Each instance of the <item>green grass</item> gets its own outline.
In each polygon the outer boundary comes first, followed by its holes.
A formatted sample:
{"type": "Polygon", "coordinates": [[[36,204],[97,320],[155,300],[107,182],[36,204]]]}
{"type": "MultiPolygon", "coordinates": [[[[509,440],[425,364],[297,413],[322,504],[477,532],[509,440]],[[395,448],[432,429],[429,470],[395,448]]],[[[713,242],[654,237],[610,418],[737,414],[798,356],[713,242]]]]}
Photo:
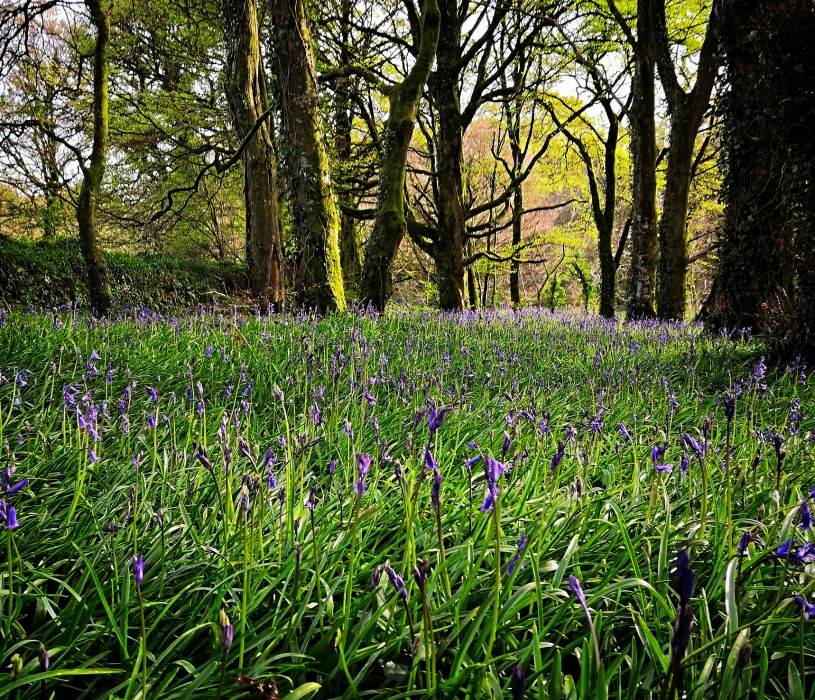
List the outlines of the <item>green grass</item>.
{"type": "Polygon", "coordinates": [[[688,548],[694,573],[692,638],[680,671],[682,698],[731,700],[815,698],[815,638],[792,595],[812,600],[812,569],[771,555],[785,540],[813,541],[812,532],[800,530],[800,503],[815,482],[811,436],[815,396],[802,370],[770,369],[762,380],[751,377],[763,348],[748,337],[710,338],[694,326],[626,325],[570,314],[498,312],[455,316],[400,311],[383,318],[347,315],[256,318],[204,311],[165,317],[144,313],[96,323],[80,315],[15,313],[4,318],[0,338],[0,438],[3,466],[16,465],[10,484],[31,480],[9,498],[21,525],[7,533],[0,576],[2,665],[19,653],[23,671],[0,681],[0,698],[138,698],[246,698],[245,677],[276,686],[282,698],[511,697],[510,672],[519,664],[525,673],[527,699],[657,698],[670,695],[671,640],[678,604],[674,562],[681,547],[688,548]],[[506,463],[494,512],[480,512],[486,485],[483,460],[468,471],[464,461],[481,453],[506,463]],[[704,418],[712,419],[704,465],[691,454],[687,477],[680,471],[683,432],[700,441],[704,418]],[[601,652],[597,660],[586,614],[567,584],[571,575],[580,580],[601,652]],[[428,447],[441,476],[439,517],[431,505],[434,473],[425,467],[428,447]],[[434,436],[429,436],[427,411],[431,405],[453,407],[434,436]],[[651,447],[666,443],[670,475],[653,471],[651,447]],[[358,454],[372,456],[364,493],[355,494],[358,454]],[[219,641],[219,612],[227,614],[235,637],[226,655],[219,641]],[[737,390],[735,419],[729,429],[720,395],[737,390]],[[382,570],[388,564],[406,581],[406,603],[382,570]],[[553,456],[571,428],[575,433],[557,470],[549,471],[553,456]],[[745,528],[761,538],[740,557],[735,549],[745,528]],[[135,552],[146,562],[140,593],[130,566],[135,552]],[[779,473],[771,436],[780,434],[786,455],[779,473]],[[511,575],[506,572],[523,534],[529,539],[511,575]],[[37,654],[41,642],[50,652],[50,669],[42,673],[37,654]],[[277,485],[268,489],[267,449],[277,485]],[[211,470],[196,455],[204,445],[211,470]],[[313,512],[304,505],[315,486],[313,512]],[[157,389],[156,407],[146,388],[157,389]]]}
{"type": "MultiPolygon", "coordinates": [[[[226,263],[208,263],[163,256],[141,256],[109,251],[106,255],[110,274],[114,304],[119,308],[130,306],[166,309],[187,307],[239,297],[246,292],[246,278],[243,266],[226,263]]],[[[71,238],[60,238],[52,242],[24,242],[0,236],[0,304],[11,306],[18,305],[39,308],[53,308],[68,304],[87,304],[88,293],[83,261],[78,240],[71,238]]]]}

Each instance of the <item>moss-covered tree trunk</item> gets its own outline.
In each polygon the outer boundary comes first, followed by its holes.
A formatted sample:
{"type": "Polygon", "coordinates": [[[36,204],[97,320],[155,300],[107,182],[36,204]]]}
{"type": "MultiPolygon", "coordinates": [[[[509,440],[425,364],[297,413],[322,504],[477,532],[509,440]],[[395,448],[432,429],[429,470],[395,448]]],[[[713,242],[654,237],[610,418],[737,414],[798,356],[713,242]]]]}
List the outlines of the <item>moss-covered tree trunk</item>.
{"type": "Polygon", "coordinates": [[[382,138],[383,148],[380,167],[377,206],[373,229],[365,248],[365,257],[360,289],[360,298],[382,312],[393,293],[392,265],[399,246],[407,231],[405,212],[405,194],[407,155],[413,132],[423,89],[428,79],[433,63],[439,35],[439,9],[436,0],[424,0],[420,43],[415,63],[405,79],[388,90],[390,107],[382,138]]]}
{"type": "Polygon", "coordinates": [[[440,27],[435,70],[429,84],[432,99],[437,111],[437,204],[438,218],[437,239],[434,243],[433,249],[440,308],[447,310],[462,309],[464,296],[464,241],[466,234],[466,221],[463,200],[462,164],[463,160],[463,134],[459,87],[461,59],[461,32],[458,3],[454,0],[439,0],[440,27]]]}
{"type": "Polygon", "coordinates": [[[86,4],[96,31],[96,38],[93,57],[93,141],[90,159],[83,167],[83,179],[77,204],[77,218],[80,243],[88,277],[89,301],[94,312],[100,314],[107,312],[112,299],[108,271],[104,254],[99,239],[98,207],[105,173],[108,142],[109,120],[108,80],[109,76],[108,49],[110,41],[110,18],[107,10],[102,7],[101,0],[86,0],[86,4]]]}
{"type": "MultiPolygon", "coordinates": [[[[278,216],[274,153],[268,120],[264,121],[249,141],[242,155],[246,217],[246,258],[250,287],[253,293],[281,308],[285,300],[281,270],[282,251],[278,216]]],[[[264,78],[260,61],[260,53],[257,8],[255,0],[222,0],[222,12],[224,23],[227,54],[225,77],[225,91],[235,134],[241,142],[249,135],[266,109],[264,78]]]]}
{"type": "Polygon", "coordinates": [[[681,86],[674,67],[666,25],[664,0],[653,0],[652,8],[654,24],[654,50],[660,78],[667,98],[671,120],[666,178],[663,199],[663,209],[658,228],[659,250],[659,283],[657,293],[657,310],[659,317],[668,320],[684,319],[686,309],[686,275],[688,264],[687,216],[696,138],[709,103],[718,65],[715,34],[717,15],[712,11],[705,39],[699,53],[696,79],[691,90],[686,93],[681,86]]]}
{"type": "Polygon", "coordinates": [[[654,317],[658,247],[657,228],[656,193],[657,187],[656,168],[655,89],[655,67],[653,51],[653,31],[650,7],[650,0],[637,0],[637,36],[635,44],[635,65],[633,81],[633,97],[630,112],[632,158],[633,164],[633,190],[631,240],[631,258],[627,305],[628,316],[632,318],[654,317]]]}
{"type": "Polygon", "coordinates": [[[281,118],[281,138],[279,149],[286,175],[290,213],[297,245],[294,285],[298,304],[324,312],[345,308],[345,301],[338,240],[340,221],[329,171],[321,117],[319,112],[317,78],[309,25],[304,0],[270,0],[274,42],[274,62],[277,73],[277,89],[281,118]]]}
{"type": "MultiPolygon", "coordinates": [[[[335,165],[341,173],[350,165],[352,157],[352,133],[351,92],[354,87],[353,78],[347,77],[338,80],[335,90],[335,143],[336,161],[335,165]]],[[[341,212],[339,238],[340,259],[346,296],[352,290],[357,290],[362,268],[362,249],[359,223],[357,219],[341,212]]],[[[340,61],[343,66],[349,65],[352,60],[349,44],[351,32],[351,0],[341,0],[340,33],[340,61]]],[[[355,207],[356,203],[351,196],[350,187],[344,184],[342,175],[337,182],[337,198],[340,204],[349,207],[355,207]]]]}

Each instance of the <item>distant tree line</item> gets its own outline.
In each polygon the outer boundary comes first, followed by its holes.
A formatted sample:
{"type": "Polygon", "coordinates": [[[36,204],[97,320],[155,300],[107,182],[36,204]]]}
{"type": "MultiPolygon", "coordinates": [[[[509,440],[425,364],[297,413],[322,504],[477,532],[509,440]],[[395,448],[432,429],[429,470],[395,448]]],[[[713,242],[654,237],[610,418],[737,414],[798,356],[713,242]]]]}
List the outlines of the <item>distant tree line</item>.
{"type": "Polygon", "coordinates": [[[714,277],[701,315],[715,327],[749,326],[773,335],[789,347],[812,347],[815,264],[813,160],[815,5],[809,0],[492,0],[468,3],[455,0],[327,0],[321,4],[298,0],[129,0],[85,0],[81,7],[60,0],[9,0],[0,6],[0,176],[8,200],[27,211],[47,239],[71,216],[81,241],[93,308],[107,310],[111,297],[103,243],[117,234],[146,247],[185,234],[208,256],[223,257],[239,229],[251,292],[280,308],[288,302],[325,311],[344,308],[350,299],[384,310],[403,274],[405,255],[432,283],[436,303],[443,309],[479,308],[494,300],[498,270],[506,270],[511,304],[556,302],[559,275],[572,274],[587,307],[596,295],[600,314],[611,317],[622,305],[630,318],[686,319],[699,263],[714,277]],[[554,226],[580,219],[583,229],[554,226]]]}

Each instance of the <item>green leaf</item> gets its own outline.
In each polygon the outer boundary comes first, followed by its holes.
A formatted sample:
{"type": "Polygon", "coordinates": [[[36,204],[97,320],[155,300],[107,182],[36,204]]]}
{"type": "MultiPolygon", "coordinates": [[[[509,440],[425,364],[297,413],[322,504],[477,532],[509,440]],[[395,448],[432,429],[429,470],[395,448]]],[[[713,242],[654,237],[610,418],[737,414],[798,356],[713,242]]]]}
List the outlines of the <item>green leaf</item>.
{"type": "Polygon", "coordinates": [[[788,667],[788,676],[789,700],[804,700],[804,692],[800,676],[795,664],[791,661],[788,667]]]}
{"type": "Polygon", "coordinates": [[[295,689],[290,693],[284,696],[283,700],[298,700],[309,697],[321,689],[321,685],[314,682],[308,682],[295,689]]]}
{"type": "Polygon", "coordinates": [[[566,571],[572,557],[578,546],[579,534],[578,532],[571,540],[559,564],[553,580],[552,585],[555,588],[559,588],[563,580],[566,571]]]}

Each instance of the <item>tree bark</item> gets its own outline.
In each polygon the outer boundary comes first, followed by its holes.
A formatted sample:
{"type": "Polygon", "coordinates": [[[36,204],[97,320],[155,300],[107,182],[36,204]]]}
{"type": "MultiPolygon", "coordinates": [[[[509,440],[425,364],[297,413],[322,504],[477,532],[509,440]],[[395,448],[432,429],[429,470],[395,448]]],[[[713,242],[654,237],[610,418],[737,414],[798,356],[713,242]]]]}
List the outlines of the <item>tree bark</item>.
{"type": "Polygon", "coordinates": [[[726,176],[724,225],[719,247],[719,263],[714,288],[701,313],[710,328],[749,327],[769,335],[783,355],[804,354],[815,358],[815,187],[811,174],[815,169],[815,82],[812,65],[812,37],[815,32],[815,8],[807,0],[733,0],[723,18],[721,40],[724,47],[727,89],[722,103],[724,157],[726,176]]]}
{"type": "MultiPolygon", "coordinates": [[[[521,306],[520,273],[520,265],[517,248],[522,242],[524,202],[523,197],[523,183],[519,183],[513,193],[512,200],[512,240],[513,252],[510,264],[509,284],[510,290],[510,299],[513,306],[517,307],[521,306]]],[[[510,148],[513,170],[513,177],[517,178],[523,170],[523,153],[520,141],[520,115],[517,111],[509,116],[510,124],[508,128],[510,148]]]]}
{"type": "Polygon", "coordinates": [[[666,94],[671,120],[666,178],[663,200],[663,210],[658,229],[660,255],[659,266],[659,284],[657,294],[657,310],[660,318],[668,320],[684,319],[686,308],[686,288],[685,283],[688,260],[687,215],[696,137],[708,106],[718,66],[718,59],[715,49],[716,2],[709,18],[707,31],[699,56],[696,79],[693,88],[687,93],[680,87],[671,56],[665,16],[665,0],[653,0],[654,41],[656,61],[662,85],[666,94]]]}
{"type": "Polygon", "coordinates": [[[88,287],[91,306],[94,313],[103,314],[108,311],[112,298],[107,264],[99,239],[98,209],[103,179],[105,174],[109,124],[108,80],[109,76],[108,49],[110,41],[110,18],[108,12],[102,8],[101,0],[86,0],[86,6],[90,13],[97,34],[93,53],[93,139],[91,155],[88,164],[83,166],[83,179],[77,205],[77,216],[80,244],[88,275],[88,287]]]}
{"type": "Polygon", "coordinates": [[[633,191],[631,241],[631,263],[628,292],[627,311],[629,317],[634,319],[656,316],[655,303],[657,261],[656,161],[655,88],[653,45],[653,31],[649,0],[637,0],[637,38],[634,46],[635,62],[632,105],[630,109],[631,139],[633,170],[633,191]]]}
{"type": "MultiPolygon", "coordinates": [[[[358,286],[362,268],[362,251],[359,222],[345,213],[341,213],[339,237],[339,251],[345,291],[356,290],[358,286]]],[[[337,160],[340,170],[352,161],[352,119],[350,115],[352,78],[343,78],[338,81],[335,93],[335,126],[336,132],[335,145],[337,160]]],[[[351,8],[351,0],[341,0],[341,65],[348,65],[352,61],[348,45],[350,32],[351,8]]],[[[346,188],[340,188],[338,192],[338,201],[349,208],[356,205],[346,188]]]]}
{"type": "MultiPolygon", "coordinates": [[[[283,307],[284,294],[281,270],[282,250],[278,217],[275,163],[269,121],[264,121],[257,133],[252,137],[242,155],[246,217],[246,260],[251,291],[257,296],[266,299],[276,307],[283,307]]],[[[256,0],[221,0],[227,50],[225,73],[225,92],[236,137],[242,142],[266,110],[264,77],[261,66],[257,9],[256,0]]]]}
{"type": "Polygon", "coordinates": [[[461,55],[461,32],[458,3],[454,0],[439,0],[440,28],[436,58],[436,67],[429,84],[432,98],[437,110],[438,130],[437,153],[437,202],[438,220],[437,239],[433,248],[440,308],[447,310],[462,309],[464,296],[464,240],[466,233],[466,221],[462,192],[463,134],[459,87],[461,55]]]}
{"type": "Polygon", "coordinates": [[[317,79],[309,25],[306,16],[304,0],[270,0],[274,41],[274,60],[277,71],[277,87],[281,114],[282,158],[287,178],[290,212],[298,248],[295,273],[296,298],[299,305],[324,312],[344,309],[345,301],[338,240],[340,224],[325,148],[322,121],[319,113],[317,79]]]}
{"type": "Polygon", "coordinates": [[[392,265],[399,246],[407,231],[405,212],[405,192],[407,155],[423,89],[429,77],[436,51],[439,34],[439,9],[436,0],[425,0],[419,48],[415,64],[404,80],[388,89],[390,108],[382,139],[383,145],[376,215],[372,232],[365,248],[365,258],[360,288],[361,298],[382,312],[393,293],[392,265]]]}

